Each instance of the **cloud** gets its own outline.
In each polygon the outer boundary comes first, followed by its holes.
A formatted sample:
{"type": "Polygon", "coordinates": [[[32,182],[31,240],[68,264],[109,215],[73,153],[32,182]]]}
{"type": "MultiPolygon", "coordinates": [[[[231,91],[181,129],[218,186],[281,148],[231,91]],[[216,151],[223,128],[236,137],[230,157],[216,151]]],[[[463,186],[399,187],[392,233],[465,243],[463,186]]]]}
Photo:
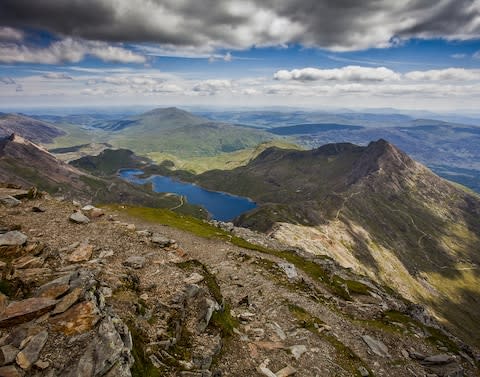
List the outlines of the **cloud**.
{"type": "Polygon", "coordinates": [[[367,81],[374,82],[391,80],[395,81],[400,79],[400,75],[397,73],[387,68],[383,67],[371,68],[372,67],[350,66],[346,66],[346,67],[331,69],[305,68],[301,69],[295,69],[290,71],[286,70],[277,71],[274,75],[274,79],[279,80],[313,81],[317,81],[321,80],[328,81],[349,81],[356,82],[367,81]]]}
{"type": "Polygon", "coordinates": [[[16,84],[16,81],[9,77],[0,77],[0,83],[2,83],[8,85],[12,85],[16,84]]]}
{"type": "Polygon", "coordinates": [[[78,39],[66,38],[61,40],[53,42],[48,47],[34,47],[23,44],[9,43],[0,43],[0,62],[7,63],[35,63],[48,64],[71,63],[78,63],[87,56],[92,56],[100,59],[104,61],[128,63],[142,63],[146,61],[145,57],[123,48],[109,45],[108,43],[96,41],[86,41],[78,39]]]}
{"type": "Polygon", "coordinates": [[[192,91],[202,95],[214,95],[222,91],[226,90],[231,89],[232,85],[231,80],[205,80],[193,86],[192,91]]]}
{"type": "Polygon", "coordinates": [[[254,46],[268,46],[300,43],[305,46],[313,46],[342,51],[391,46],[409,38],[475,39],[480,37],[480,4],[478,0],[413,0],[409,1],[345,0],[334,2],[327,0],[230,0],[185,0],[181,1],[169,0],[85,0],[81,1],[63,0],[2,0],[0,4],[0,23],[10,27],[38,28],[48,30],[52,33],[91,40],[100,40],[112,42],[152,42],[167,46],[197,48],[213,51],[220,48],[233,49],[242,49],[254,46]]]}
{"type": "Polygon", "coordinates": [[[438,70],[419,71],[415,71],[409,72],[404,75],[406,79],[417,81],[461,81],[480,80],[480,70],[478,69],[451,68],[450,68],[438,70]]]}
{"type": "Polygon", "coordinates": [[[73,78],[65,73],[55,72],[49,72],[42,75],[43,78],[51,80],[73,80],[73,78]]]}
{"type": "Polygon", "coordinates": [[[451,58],[458,59],[463,59],[467,57],[467,55],[466,54],[456,53],[458,54],[454,54],[450,55],[451,58]]]}
{"type": "Polygon", "coordinates": [[[23,32],[19,30],[8,27],[0,27],[0,42],[12,42],[19,41],[23,40],[24,36],[23,32]]]}
{"type": "Polygon", "coordinates": [[[480,59],[480,50],[476,52],[471,56],[475,59],[480,59]]]}

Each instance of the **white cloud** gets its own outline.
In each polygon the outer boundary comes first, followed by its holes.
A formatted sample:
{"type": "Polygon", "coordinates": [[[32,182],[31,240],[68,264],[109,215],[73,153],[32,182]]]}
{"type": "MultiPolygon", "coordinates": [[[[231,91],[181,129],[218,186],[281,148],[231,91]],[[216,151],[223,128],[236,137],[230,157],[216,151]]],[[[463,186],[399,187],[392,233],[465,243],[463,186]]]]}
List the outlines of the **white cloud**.
{"type": "Polygon", "coordinates": [[[24,36],[23,32],[21,30],[15,29],[8,27],[0,27],[0,42],[17,42],[23,40],[24,36]]]}
{"type": "Polygon", "coordinates": [[[49,72],[42,75],[43,78],[51,80],[73,80],[73,78],[65,73],[57,72],[49,72]]]}
{"type": "Polygon", "coordinates": [[[277,71],[274,75],[274,79],[279,80],[313,81],[317,81],[321,80],[328,81],[349,81],[356,82],[367,81],[371,82],[392,80],[391,81],[399,80],[401,75],[385,67],[379,67],[375,68],[356,66],[346,66],[346,67],[331,69],[306,68],[300,69],[295,69],[290,71],[286,70],[277,71]]]}
{"type": "Polygon", "coordinates": [[[409,72],[404,75],[406,79],[417,81],[461,81],[480,80],[480,69],[475,69],[453,68],[448,68],[446,69],[435,70],[421,71],[415,71],[409,72]]]}
{"type": "Polygon", "coordinates": [[[458,54],[453,54],[449,56],[453,58],[456,59],[463,59],[467,57],[467,55],[462,53],[456,53],[458,54]]]}
{"type": "Polygon", "coordinates": [[[44,48],[28,46],[23,44],[9,43],[0,43],[0,62],[7,63],[39,63],[43,64],[78,63],[87,56],[92,56],[100,59],[104,61],[128,63],[143,63],[146,61],[145,57],[124,48],[110,45],[104,42],[92,41],[87,41],[70,38],[66,38],[55,42],[44,48]]]}
{"type": "Polygon", "coordinates": [[[471,56],[475,59],[480,59],[480,50],[476,52],[471,56]]]}
{"type": "Polygon", "coordinates": [[[229,80],[205,80],[193,86],[192,91],[198,93],[202,95],[214,95],[218,93],[232,88],[232,82],[229,80]]]}

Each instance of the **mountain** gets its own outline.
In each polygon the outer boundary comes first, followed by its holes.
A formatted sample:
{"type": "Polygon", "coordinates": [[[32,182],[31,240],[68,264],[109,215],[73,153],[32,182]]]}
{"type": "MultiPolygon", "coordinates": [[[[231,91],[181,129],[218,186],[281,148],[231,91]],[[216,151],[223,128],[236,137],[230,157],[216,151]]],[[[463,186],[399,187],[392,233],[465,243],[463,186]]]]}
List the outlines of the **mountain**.
{"type": "Polygon", "coordinates": [[[108,142],[119,148],[129,149],[140,155],[145,155],[160,162],[161,158],[155,158],[160,155],[171,154],[181,159],[186,159],[194,157],[206,157],[228,152],[232,152],[247,148],[251,148],[263,142],[273,138],[265,132],[245,127],[238,127],[226,123],[214,122],[176,108],[166,108],[164,109],[156,109],[137,116],[129,117],[116,121],[109,122],[96,126],[105,131],[110,131],[108,142]]]}
{"type": "Polygon", "coordinates": [[[64,135],[66,133],[53,125],[53,124],[18,114],[0,114],[0,135],[8,136],[14,133],[22,137],[37,143],[43,143],[45,144],[52,143],[54,138],[64,135]]]}
{"type": "Polygon", "coordinates": [[[195,181],[204,187],[250,197],[259,203],[260,207],[240,217],[236,223],[270,232],[272,236],[316,254],[327,254],[344,265],[392,287],[414,302],[427,303],[436,317],[462,336],[480,345],[480,333],[475,330],[480,320],[480,252],[480,197],[439,177],[385,140],[379,140],[363,147],[347,143],[329,144],[314,150],[302,151],[268,149],[247,165],[228,171],[210,171],[197,176],[195,181]]]}
{"type": "MultiPolygon", "coordinates": [[[[27,188],[34,186],[51,194],[71,198],[77,198],[95,203],[119,203],[168,208],[178,206],[179,200],[176,196],[154,193],[149,188],[130,184],[114,176],[105,179],[91,175],[59,160],[45,149],[19,136],[13,134],[0,140],[0,181],[21,186],[27,188]]],[[[198,207],[187,205],[181,207],[180,212],[197,215],[201,218],[203,212],[198,207]]],[[[124,151],[109,151],[114,157],[114,162],[124,151]]],[[[103,163],[102,167],[109,166],[103,163]]],[[[130,156],[127,152],[126,156],[130,156]]]]}

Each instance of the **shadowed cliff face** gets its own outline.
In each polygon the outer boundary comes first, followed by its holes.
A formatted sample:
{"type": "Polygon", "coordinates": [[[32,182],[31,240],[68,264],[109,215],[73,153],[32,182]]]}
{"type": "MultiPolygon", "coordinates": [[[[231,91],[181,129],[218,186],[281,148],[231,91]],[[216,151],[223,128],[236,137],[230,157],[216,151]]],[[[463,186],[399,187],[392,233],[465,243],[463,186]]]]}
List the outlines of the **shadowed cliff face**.
{"type": "Polygon", "coordinates": [[[361,148],[350,144],[331,144],[312,151],[295,151],[267,150],[246,166],[230,171],[211,171],[198,176],[198,182],[210,188],[248,196],[261,203],[261,207],[240,217],[236,223],[266,231],[272,231],[282,238],[282,228],[274,224],[295,224],[297,235],[289,227],[289,240],[297,246],[308,243],[307,233],[302,226],[317,228],[318,245],[311,246],[311,252],[328,253],[335,257],[348,255],[349,266],[398,288],[413,300],[428,302],[437,315],[457,328],[458,332],[480,344],[480,334],[470,331],[480,319],[480,269],[480,200],[477,196],[439,177],[385,140],[379,140],[361,148]],[[321,242],[323,236],[331,242],[321,242]]]}
{"type": "Polygon", "coordinates": [[[65,132],[57,128],[52,124],[17,114],[9,114],[1,115],[0,113],[0,135],[7,136],[13,133],[36,143],[52,143],[54,138],[64,135],[65,132]]]}

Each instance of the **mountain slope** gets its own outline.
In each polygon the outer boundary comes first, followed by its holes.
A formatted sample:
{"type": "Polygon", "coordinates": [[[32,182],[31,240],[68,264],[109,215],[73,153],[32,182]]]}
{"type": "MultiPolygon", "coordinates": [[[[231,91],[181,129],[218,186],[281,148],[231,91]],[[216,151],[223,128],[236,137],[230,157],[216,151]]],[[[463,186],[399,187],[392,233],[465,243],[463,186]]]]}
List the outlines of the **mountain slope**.
{"type": "MultiPolygon", "coordinates": [[[[75,167],[58,160],[55,156],[39,146],[19,136],[13,134],[0,140],[0,181],[14,184],[25,187],[35,186],[52,194],[78,198],[95,203],[118,203],[142,205],[153,207],[171,208],[178,206],[179,200],[177,196],[154,193],[148,187],[135,186],[116,177],[105,179],[94,176],[80,170],[75,167]]],[[[198,207],[187,204],[179,209],[182,213],[193,214],[201,217],[203,213],[198,207]]],[[[110,151],[114,156],[116,151],[110,151]]]]}
{"type": "Polygon", "coordinates": [[[417,302],[428,303],[433,312],[462,336],[480,344],[480,333],[472,330],[480,320],[480,252],[480,201],[478,197],[440,178],[386,141],[380,140],[362,148],[351,144],[332,144],[310,151],[284,151],[276,149],[268,149],[246,166],[229,171],[211,171],[198,176],[197,182],[205,187],[251,197],[261,204],[260,208],[244,215],[237,221],[241,224],[271,231],[273,235],[293,245],[302,247],[314,253],[330,255],[343,264],[398,289],[405,296],[417,302]]]}
{"type": "Polygon", "coordinates": [[[65,132],[57,128],[53,124],[31,118],[18,114],[0,114],[0,135],[8,136],[14,133],[22,137],[37,143],[52,143],[53,139],[60,136],[64,136],[65,132]]]}

